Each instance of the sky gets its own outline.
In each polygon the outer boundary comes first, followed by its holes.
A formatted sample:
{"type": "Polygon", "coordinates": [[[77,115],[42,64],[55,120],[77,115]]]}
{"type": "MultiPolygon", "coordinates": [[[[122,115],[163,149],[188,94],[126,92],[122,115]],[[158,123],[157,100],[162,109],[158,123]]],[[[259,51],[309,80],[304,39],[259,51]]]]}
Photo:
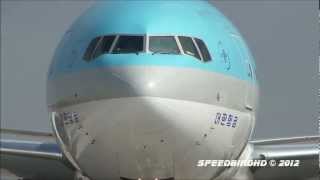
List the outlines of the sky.
{"type": "MultiPolygon", "coordinates": [[[[213,1],[214,5],[238,28],[249,46],[256,61],[258,78],[260,91],[259,108],[257,115],[254,139],[314,135],[318,134],[317,94],[319,87],[318,70],[319,39],[318,10],[318,1],[273,0],[269,1],[239,0],[241,1],[228,0],[226,1],[213,1]]],[[[30,1],[1,1],[1,128],[19,129],[35,131],[50,132],[51,128],[49,121],[49,117],[46,106],[46,74],[55,49],[61,37],[75,19],[95,2],[91,1],[30,1]]]]}

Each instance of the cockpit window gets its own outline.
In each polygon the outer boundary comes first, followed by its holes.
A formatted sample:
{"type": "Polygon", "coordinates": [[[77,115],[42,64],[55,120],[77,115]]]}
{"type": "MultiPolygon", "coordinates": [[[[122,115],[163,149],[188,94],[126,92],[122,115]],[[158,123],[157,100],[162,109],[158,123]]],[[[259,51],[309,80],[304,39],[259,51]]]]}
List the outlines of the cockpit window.
{"type": "Polygon", "coordinates": [[[93,59],[103,54],[108,53],[115,38],[115,36],[105,36],[101,38],[93,52],[92,56],[92,60],[93,59]]]}
{"type": "Polygon", "coordinates": [[[150,50],[153,54],[157,53],[164,54],[179,54],[180,52],[178,46],[174,37],[172,36],[149,36],[149,52],[150,50]]]}
{"type": "Polygon", "coordinates": [[[195,40],[198,46],[203,58],[203,61],[206,62],[211,60],[211,57],[209,52],[205,44],[201,39],[195,38],[195,40]]]}
{"type": "Polygon", "coordinates": [[[193,42],[192,38],[183,36],[179,36],[179,40],[181,45],[184,52],[184,54],[185,54],[196,57],[197,59],[201,59],[198,51],[196,47],[193,42]]]}
{"type": "Polygon", "coordinates": [[[150,52],[153,54],[179,54],[192,56],[202,61],[203,62],[207,62],[211,60],[210,52],[208,51],[207,47],[204,42],[200,39],[191,37],[183,36],[156,36],[134,35],[107,35],[94,38],[90,43],[85,52],[83,59],[88,62],[104,54],[109,54],[107,53],[116,54],[124,54],[129,53],[150,52]],[[148,51],[145,50],[148,49],[148,51]]]}
{"type": "Polygon", "coordinates": [[[95,48],[97,45],[101,37],[97,37],[92,40],[87,48],[83,58],[85,59],[83,60],[90,61],[91,59],[91,57],[95,48]]]}
{"type": "Polygon", "coordinates": [[[96,58],[101,55],[105,53],[108,53],[115,38],[115,36],[105,36],[101,37],[98,37],[93,39],[90,43],[85,53],[84,58],[87,61],[89,61],[96,58]]]}
{"type": "Polygon", "coordinates": [[[128,53],[135,53],[142,52],[143,50],[143,36],[120,36],[112,52],[113,54],[128,53]]]}

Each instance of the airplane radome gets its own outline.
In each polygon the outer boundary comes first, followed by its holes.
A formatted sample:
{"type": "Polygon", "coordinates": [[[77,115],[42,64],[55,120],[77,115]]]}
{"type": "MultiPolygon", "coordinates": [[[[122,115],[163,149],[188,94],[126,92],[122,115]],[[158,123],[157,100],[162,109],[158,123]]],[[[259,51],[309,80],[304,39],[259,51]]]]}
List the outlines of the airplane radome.
{"type": "MultiPolygon", "coordinates": [[[[206,1],[133,1],[106,1],[91,8],[78,18],[65,34],[57,48],[48,73],[47,88],[47,102],[55,135],[64,155],[78,170],[91,179],[209,179],[225,177],[227,167],[197,167],[198,161],[204,159],[239,159],[245,148],[254,127],[257,96],[257,85],[253,58],[244,40],[234,26],[219,11],[206,1]]],[[[237,171],[229,171],[230,176],[237,171]]]]}

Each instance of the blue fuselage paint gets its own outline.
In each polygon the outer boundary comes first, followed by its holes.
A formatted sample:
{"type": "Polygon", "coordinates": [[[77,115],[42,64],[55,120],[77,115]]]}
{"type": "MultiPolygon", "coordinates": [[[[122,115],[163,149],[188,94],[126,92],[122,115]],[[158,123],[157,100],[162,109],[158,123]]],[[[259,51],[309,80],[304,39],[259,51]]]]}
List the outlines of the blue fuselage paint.
{"type": "Polygon", "coordinates": [[[84,13],[65,34],[57,48],[48,74],[47,93],[49,110],[54,131],[63,152],[68,160],[94,179],[118,179],[122,177],[130,179],[144,178],[149,179],[172,179],[212,179],[219,176],[226,167],[194,168],[199,158],[208,157],[215,159],[235,159],[239,157],[247,143],[255,122],[257,85],[255,75],[255,64],[246,44],[240,34],[226,18],[215,8],[205,1],[107,1],[99,3],[84,13]],[[136,54],[104,54],[88,62],[82,58],[91,41],[98,36],[123,34],[151,36],[153,35],[186,36],[202,39],[207,46],[212,58],[208,63],[189,55],[153,54],[147,51],[136,54]],[[65,118],[65,113],[69,116],[76,113],[77,119],[65,118]]]}
{"type": "Polygon", "coordinates": [[[104,3],[99,3],[90,9],[77,20],[65,34],[57,49],[50,68],[48,78],[51,79],[61,73],[70,73],[95,68],[103,68],[119,66],[166,66],[180,68],[191,68],[220,73],[253,83],[256,83],[255,74],[255,66],[251,55],[246,44],[239,33],[227,19],[215,8],[206,1],[183,1],[184,5],[177,1],[170,1],[170,3],[165,1],[108,1],[104,3]],[[206,44],[212,57],[212,61],[204,63],[191,56],[185,55],[170,55],[145,53],[135,54],[106,54],[101,56],[90,62],[83,61],[83,55],[91,40],[96,37],[111,34],[129,34],[152,35],[178,35],[194,37],[202,39],[206,44]],[[249,63],[252,69],[250,74],[249,63]]]}

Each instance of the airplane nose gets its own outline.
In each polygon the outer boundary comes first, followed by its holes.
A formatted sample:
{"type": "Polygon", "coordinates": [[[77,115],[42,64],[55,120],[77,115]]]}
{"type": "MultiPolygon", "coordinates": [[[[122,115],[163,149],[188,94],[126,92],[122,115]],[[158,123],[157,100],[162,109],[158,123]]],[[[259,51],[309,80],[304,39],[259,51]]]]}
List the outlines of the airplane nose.
{"type": "MultiPolygon", "coordinates": [[[[90,70],[72,73],[68,73],[49,82],[55,97],[51,100],[58,114],[62,115],[66,113],[77,114],[78,120],[69,122],[69,118],[62,116],[52,121],[61,121],[57,128],[57,133],[64,137],[63,142],[68,146],[68,150],[84,172],[99,179],[107,177],[121,177],[131,179],[148,179],[156,177],[164,179],[173,177],[183,179],[189,177],[196,179],[200,174],[205,177],[211,177],[218,174],[224,167],[218,167],[210,169],[202,168],[195,168],[198,160],[210,158],[219,159],[228,159],[240,154],[233,149],[241,150],[243,145],[233,141],[234,137],[245,139],[249,131],[250,119],[246,113],[232,109],[228,109],[228,105],[224,101],[224,92],[245,90],[245,86],[241,86],[241,82],[215,74],[198,70],[168,67],[150,67],[137,66],[133,67],[118,67],[90,70]],[[241,127],[236,132],[235,128],[215,125],[213,119],[220,112],[228,112],[233,116],[242,117],[237,121],[249,123],[241,123],[241,127]],[[220,100],[216,98],[216,92],[220,92],[220,100]],[[223,80],[224,86],[219,86],[223,80]]],[[[228,99],[228,103],[234,103],[241,100],[237,95],[233,98],[228,99]]]]}

